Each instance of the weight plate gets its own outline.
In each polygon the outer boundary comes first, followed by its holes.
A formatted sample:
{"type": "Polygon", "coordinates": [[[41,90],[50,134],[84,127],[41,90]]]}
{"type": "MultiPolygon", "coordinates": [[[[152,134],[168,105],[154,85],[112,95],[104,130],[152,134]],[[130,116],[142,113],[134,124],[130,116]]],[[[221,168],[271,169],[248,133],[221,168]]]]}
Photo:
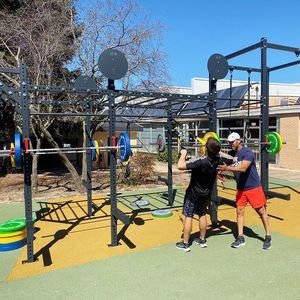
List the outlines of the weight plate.
{"type": "Polygon", "coordinates": [[[24,229],[26,226],[26,220],[23,218],[18,219],[10,220],[4,223],[0,224],[0,233],[10,233],[14,231],[18,231],[24,229]]]}
{"type": "Polygon", "coordinates": [[[14,141],[15,151],[14,158],[15,164],[15,168],[19,170],[22,169],[22,136],[18,133],[17,132],[14,136],[14,141]]]}
{"type": "Polygon", "coordinates": [[[27,237],[23,235],[8,237],[1,237],[1,234],[0,236],[0,245],[2,244],[6,244],[14,242],[18,242],[24,239],[25,238],[27,237]]]}
{"type": "Polygon", "coordinates": [[[170,217],[174,214],[173,213],[171,210],[165,209],[159,209],[157,210],[156,210],[152,212],[152,216],[160,218],[165,218],[170,217]]]}
{"type": "Polygon", "coordinates": [[[121,162],[127,162],[131,154],[130,138],[127,132],[123,131],[120,135],[118,139],[118,142],[119,154],[121,162]]]}
{"type": "MultiPolygon", "coordinates": [[[[96,149],[91,149],[91,158],[94,162],[96,160],[97,154],[96,149]]],[[[91,142],[91,146],[94,147],[96,147],[95,142],[93,139],[91,142]]]]}
{"type": "Polygon", "coordinates": [[[140,206],[138,207],[147,206],[150,204],[149,201],[145,200],[137,200],[130,203],[132,204],[130,205],[135,206],[140,206]]]}
{"type": "Polygon", "coordinates": [[[213,137],[213,138],[217,139],[218,142],[220,142],[220,138],[219,137],[216,133],[212,132],[208,132],[204,135],[203,139],[206,145],[206,143],[209,137],[213,137]]]}
{"type": "Polygon", "coordinates": [[[77,90],[80,89],[85,89],[96,90],[98,88],[96,83],[94,79],[88,76],[82,75],[84,76],[79,76],[74,82],[74,86],[77,90]]]}
{"type": "Polygon", "coordinates": [[[283,144],[283,141],[281,135],[277,132],[273,132],[278,136],[279,142],[279,148],[278,153],[281,149],[283,144]]]}
{"type": "Polygon", "coordinates": [[[267,137],[267,142],[271,143],[272,144],[268,145],[267,144],[266,151],[271,154],[275,154],[279,152],[281,148],[282,144],[282,142],[276,133],[274,132],[268,132],[267,137]],[[281,143],[279,142],[281,141],[281,143]]]}
{"type": "Polygon", "coordinates": [[[25,230],[10,232],[12,233],[0,233],[0,238],[11,237],[17,236],[21,236],[25,237],[26,235],[26,229],[23,229],[25,230]]]}
{"type": "Polygon", "coordinates": [[[196,143],[194,144],[198,144],[203,145],[205,144],[205,139],[204,138],[196,137],[196,143]]]}
{"type": "Polygon", "coordinates": [[[158,134],[157,139],[157,151],[159,152],[163,152],[165,149],[165,145],[166,147],[165,141],[162,135],[160,134],[158,134]]]}
{"type": "Polygon", "coordinates": [[[223,55],[219,54],[213,54],[209,59],[207,65],[210,77],[214,78],[215,79],[221,79],[225,77],[226,77],[227,74],[229,69],[228,61],[227,60],[223,55]]]}
{"type": "Polygon", "coordinates": [[[96,150],[96,152],[97,156],[101,155],[100,154],[99,144],[97,140],[93,140],[95,146],[93,146],[98,148],[94,150],[96,150]]]}
{"type": "MultiPolygon", "coordinates": [[[[15,160],[14,155],[12,155],[10,156],[11,162],[12,169],[13,168],[15,168],[15,160]]],[[[13,149],[15,149],[14,143],[11,143],[10,146],[11,151],[13,149]]]]}
{"type": "Polygon", "coordinates": [[[22,247],[26,244],[26,239],[24,239],[22,240],[17,242],[13,242],[8,244],[0,244],[0,252],[3,252],[10,251],[18,249],[22,247]]]}
{"type": "Polygon", "coordinates": [[[107,49],[100,54],[98,61],[98,67],[102,74],[109,79],[114,80],[120,79],[126,75],[128,68],[128,63],[126,58],[124,54],[120,51],[116,49],[107,49]]]}

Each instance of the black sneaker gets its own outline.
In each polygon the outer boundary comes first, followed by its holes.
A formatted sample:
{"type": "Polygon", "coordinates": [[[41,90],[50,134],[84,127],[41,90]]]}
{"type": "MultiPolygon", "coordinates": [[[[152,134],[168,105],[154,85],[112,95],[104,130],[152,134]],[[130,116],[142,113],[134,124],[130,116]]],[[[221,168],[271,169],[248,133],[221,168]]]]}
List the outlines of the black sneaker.
{"type": "Polygon", "coordinates": [[[199,238],[196,238],[192,241],[196,244],[199,245],[203,248],[206,248],[207,246],[207,240],[205,239],[203,240],[199,238]]]}
{"type": "Polygon", "coordinates": [[[239,248],[240,246],[244,246],[245,244],[245,240],[243,236],[238,236],[236,239],[231,245],[232,248],[239,248]]]}
{"type": "Polygon", "coordinates": [[[187,244],[182,241],[181,242],[177,242],[176,244],[176,248],[180,249],[186,252],[188,252],[192,249],[189,248],[189,244],[187,244]]]}
{"type": "Polygon", "coordinates": [[[271,236],[266,236],[266,237],[263,244],[263,248],[264,250],[268,250],[271,249],[272,243],[272,241],[271,236]]]}

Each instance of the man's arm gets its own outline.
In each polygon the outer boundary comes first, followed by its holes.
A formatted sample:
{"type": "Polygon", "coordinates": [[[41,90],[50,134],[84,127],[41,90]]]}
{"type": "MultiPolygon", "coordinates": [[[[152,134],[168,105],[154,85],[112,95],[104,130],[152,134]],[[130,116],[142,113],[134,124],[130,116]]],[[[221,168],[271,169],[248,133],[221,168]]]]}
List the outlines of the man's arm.
{"type": "Polygon", "coordinates": [[[242,173],[246,172],[246,171],[251,164],[251,161],[245,160],[243,160],[239,166],[229,166],[224,163],[223,165],[219,165],[217,169],[223,172],[224,171],[240,172],[242,173]]]}
{"type": "Polygon", "coordinates": [[[230,154],[222,152],[221,150],[219,153],[220,157],[228,158],[229,159],[233,159],[233,155],[232,157],[230,154]]]}
{"type": "Polygon", "coordinates": [[[177,166],[178,170],[187,170],[186,163],[186,159],[187,151],[186,149],[182,149],[180,152],[180,154],[181,154],[179,159],[178,162],[177,166]]]}

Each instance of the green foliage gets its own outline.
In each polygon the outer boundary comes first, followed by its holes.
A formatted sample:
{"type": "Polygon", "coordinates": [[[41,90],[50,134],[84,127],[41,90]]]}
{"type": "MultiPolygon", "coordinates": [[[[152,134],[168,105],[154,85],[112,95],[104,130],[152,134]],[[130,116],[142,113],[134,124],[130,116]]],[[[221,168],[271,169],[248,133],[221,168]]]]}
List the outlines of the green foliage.
{"type": "Polygon", "coordinates": [[[136,152],[130,159],[129,167],[130,169],[130,176],[126,178],[126,171],[125,167],[122,167],[122,170],[118,172],[118,183],[124,183],[130,185],[137,185],[146,183],[154,174],[155,158],[155,156],[151,154],[147,154],[139,152],[136,152]]]}
{"type": "MultiPolygon", "coordinates": [[[[163,152],[159,152],[158,156],[158,160],[164,162],[168,162],[168,151],[166,147],[165,150],[163,152]]],[[[179,158],[178,152],[174,150],[172,150],[172,163],[177,163],[179,158]]]]}

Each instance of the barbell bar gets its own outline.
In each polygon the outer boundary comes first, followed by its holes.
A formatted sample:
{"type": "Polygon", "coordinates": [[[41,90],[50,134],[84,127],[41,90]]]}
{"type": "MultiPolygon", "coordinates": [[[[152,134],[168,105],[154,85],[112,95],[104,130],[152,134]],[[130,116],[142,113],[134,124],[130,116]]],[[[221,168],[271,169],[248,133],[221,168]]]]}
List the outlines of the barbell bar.
{"type": "MultiPolygon", "coordinates": [[[[271,154],[275,154],[279,152],[281,149],[283,144],[286,144],[286,142],[283,142],[281,135],[277,132],[273,131],[272,132],[268,132],[266,136],[265,137],[266,142],[246,142],[243,144],[250,145],[266,145],[266,151],[271,154]]],[[[194,142],[180,142],[180,139],[178,144],[172,144],[172,146],[177,147],[181,145],[186,148],[192,148],[205,147],[207,140],[211,137],[216,138],[220,143],[220,139],[219,137],[216,133],[212,132],[207,132],[204,136],[203,138],[196,137],[196,141],[194,142]],[[186,147],[186,145],[191,145],[191,147],[186,147]]],[[[157,141],[156,146],[157,144],[157,150],[158,152],[162,152],[164,151],[166,147],[166,143],[162,135],[158,133],[157,141]]],[[[221,146],[228,146],[228,144],[221,143],[221,146]]]]}
{"type": "Polygon", "coordinates": [[[55,154],[59,152],[68,153],[83,153],[91,150],[92,160],[96,160],[100,153],[100,151],[110,151],[110,150],[119,152],[119,157],[122,163],[127,162],[131,154],[131,149],[136,148],[142,148],[142,146],[136,145],[130,145],[130,138],[129,134],[125,130],[119,134],[118,140],[115,136],[113,139],[113,146],[99,146],[97,140],[91,140],[92,147],[79,147],[71,148],[73,147],[56,148],[34,149],[29,149],[29,139],[24,139],[24,144],[22,141],[22,137],[20,133],[16,133],[14,137],[14,143],[11,143],[11,150],[0,150],[0,156],[10,156],[12,164],[16,169],[22,169],[22,155],[30,155],[30,153],[47,154],[55,154]]]}

